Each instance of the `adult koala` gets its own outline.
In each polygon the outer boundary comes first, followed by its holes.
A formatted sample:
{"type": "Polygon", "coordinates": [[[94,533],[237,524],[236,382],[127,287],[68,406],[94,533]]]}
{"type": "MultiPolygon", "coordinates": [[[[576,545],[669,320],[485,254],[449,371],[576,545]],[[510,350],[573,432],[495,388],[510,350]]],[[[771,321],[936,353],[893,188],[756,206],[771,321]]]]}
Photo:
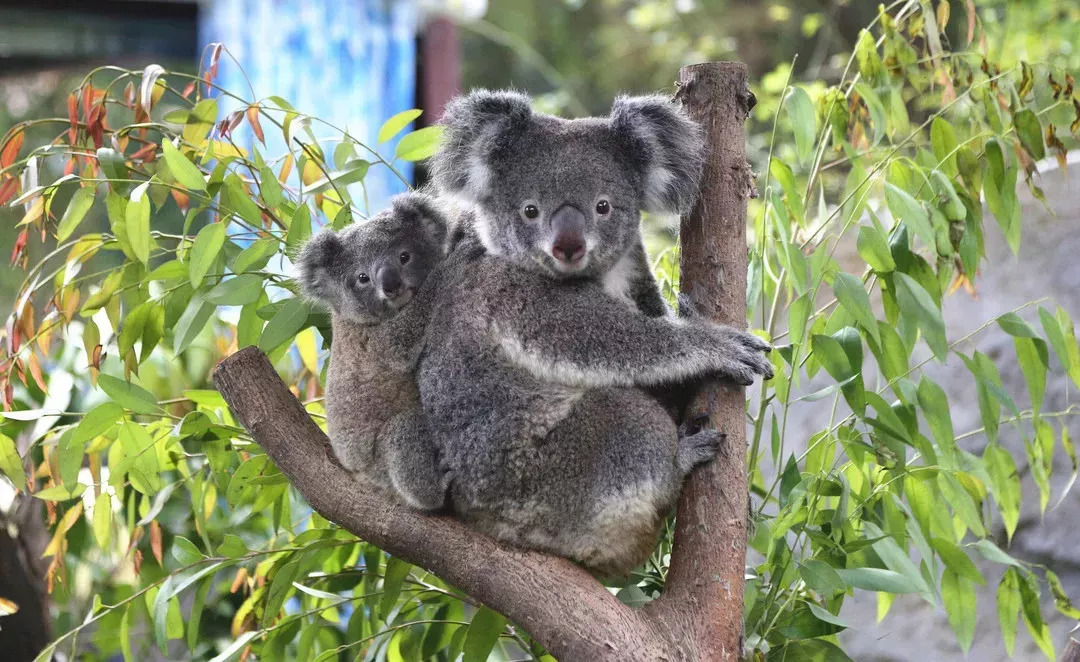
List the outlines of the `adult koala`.
{"type": "Polygon", "coordinates": [[[662,97],[618,98],[610,118],[566,120],[531,112],[528,98],[516,93],[478,91],[450,103],[444,118],[448,138],[432,163],[435,182],[443,191],[471,203],[473,237],[466,237],[440,267],[442,290],[431,321],[418,377],[424,413],[452,477],[450,500],[457,515],[499,539],[573,558],[602,576],[623,576],[647,557],[690,469],[715,457],[721,434],[677,426],[665,408],[642,389],[719,375],[750,384],[756,374],[771,375],[764,342],[745,333],[696,320],[670,318],[650,273],[639,230],[640,209],[675,212],[692,204],[703,156],[700,129],[662,97]]]}

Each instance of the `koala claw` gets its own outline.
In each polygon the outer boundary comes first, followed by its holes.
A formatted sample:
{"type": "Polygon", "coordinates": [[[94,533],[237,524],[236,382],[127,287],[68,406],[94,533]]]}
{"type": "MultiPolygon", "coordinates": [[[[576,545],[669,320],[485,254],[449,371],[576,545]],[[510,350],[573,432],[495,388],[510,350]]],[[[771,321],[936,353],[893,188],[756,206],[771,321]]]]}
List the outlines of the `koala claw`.
{"type": "Polygon", "coordinates": [[[697,466],[712,461],[717,455],[726,437],[724,433],[711,429],[705,429],[679,439],[677,447],[677,455],[676,460],[679,466],[684,472],[688,472],[697,466]]]}

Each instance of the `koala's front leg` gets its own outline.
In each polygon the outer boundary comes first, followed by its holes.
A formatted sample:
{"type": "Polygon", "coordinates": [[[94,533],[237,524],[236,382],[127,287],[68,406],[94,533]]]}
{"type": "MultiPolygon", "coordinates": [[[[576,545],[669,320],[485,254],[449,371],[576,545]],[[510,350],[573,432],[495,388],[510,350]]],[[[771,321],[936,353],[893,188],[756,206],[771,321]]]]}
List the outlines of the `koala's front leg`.
{"type": "Polygon", "coordinates": [[[554,287],[549,284],[520,292],[519,305],[502,307],[489,323],[493,339],[510,361],[543,381],[585,387],[628,386],[647,387],[689,382],[707,376],[727,378],[741,384],[751,384],[756,376],[772,377],[772,368],[766,354],[771,345],[750,334],[700,320],[678,320],[670,318],[648,318],[607,296],[598,288],[575,284],[554,287]]]}
{"type": "Polygon", "coordinates": [[[422,411],[418,408],[396,415],[388,424],[379,441],[387,460],[390,482],[401,498],[410,506],[419,510],[432,511],[441,509],[445,502],[451,475],[440,467],[438,451],[431,438],[422,411]]]}

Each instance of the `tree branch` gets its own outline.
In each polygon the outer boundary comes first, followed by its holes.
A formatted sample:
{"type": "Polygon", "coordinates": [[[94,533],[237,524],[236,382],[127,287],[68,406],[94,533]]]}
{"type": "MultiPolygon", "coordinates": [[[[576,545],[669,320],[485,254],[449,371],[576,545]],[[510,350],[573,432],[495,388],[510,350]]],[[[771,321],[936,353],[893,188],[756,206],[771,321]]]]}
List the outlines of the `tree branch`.
{"type": "MultiPolygon", "coordinates": [[[[710,423],[726,433],[725,449],[714,462],[691,473],[679,501],[673,552],[664,593],[653,608],[659,618],[697,647],[692,657],[703,660],[739,660],[743,649],[743,605],[748,505],[746,462],[745,392],[742,387],[726,383],[703,389],[690,410],[710,412],[710,423]]],[[[701,192],[694,210],[682,219],[680,231],[680,288],[689,294],[698,311],[714,321],[745,329],[747,248],[746,241],[746,204],[754,192],[753,179],[746,158],[744,123],[754,101],[747,84],[747,66],[737,62],[713,62],[682,67],[678,95],[691,116],[705,128],[708,154],[701,192]]]]}
{"type": "Polygon", "coordinates": [[[365,486],[334,460],[328,439],[285,386],[264,353],[250,346],[223,360],[214,371],[214,383],[236,416],[317,513],[376,546],[433,573],[516,622],[561,660],[623,661],[668,659],[666,653],[674,648],[643,612],[625,606],[585,571],[567,560],[504,546],[449,517],[427,516],[403,506],[388,494],[365,486]]]}

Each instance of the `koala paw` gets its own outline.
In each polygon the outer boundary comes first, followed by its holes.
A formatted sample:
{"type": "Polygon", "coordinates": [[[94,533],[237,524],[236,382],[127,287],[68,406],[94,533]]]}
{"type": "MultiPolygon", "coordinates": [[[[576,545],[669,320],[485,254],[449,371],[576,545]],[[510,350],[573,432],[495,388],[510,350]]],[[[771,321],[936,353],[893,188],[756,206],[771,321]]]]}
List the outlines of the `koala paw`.
{"type": "Polygon", "coordinates": [[[761,376],[765,380],[771,379],[774,373],[772,365],[767,355],[772,349],[771,345],[758,337],[748,333],[729,328],[724,328],[728,335],[727,343],[730,354],[730,372],[725,376],[742,385],[751,385],[757,376],[761,376]]]}
{"type": "Polygon", "coordinates": [[[713,461],[727,436],[718,430],[705,429],[679,438],[677,445],[676,460],[679,467],[686,474],[695,467],[713,461]]]}

